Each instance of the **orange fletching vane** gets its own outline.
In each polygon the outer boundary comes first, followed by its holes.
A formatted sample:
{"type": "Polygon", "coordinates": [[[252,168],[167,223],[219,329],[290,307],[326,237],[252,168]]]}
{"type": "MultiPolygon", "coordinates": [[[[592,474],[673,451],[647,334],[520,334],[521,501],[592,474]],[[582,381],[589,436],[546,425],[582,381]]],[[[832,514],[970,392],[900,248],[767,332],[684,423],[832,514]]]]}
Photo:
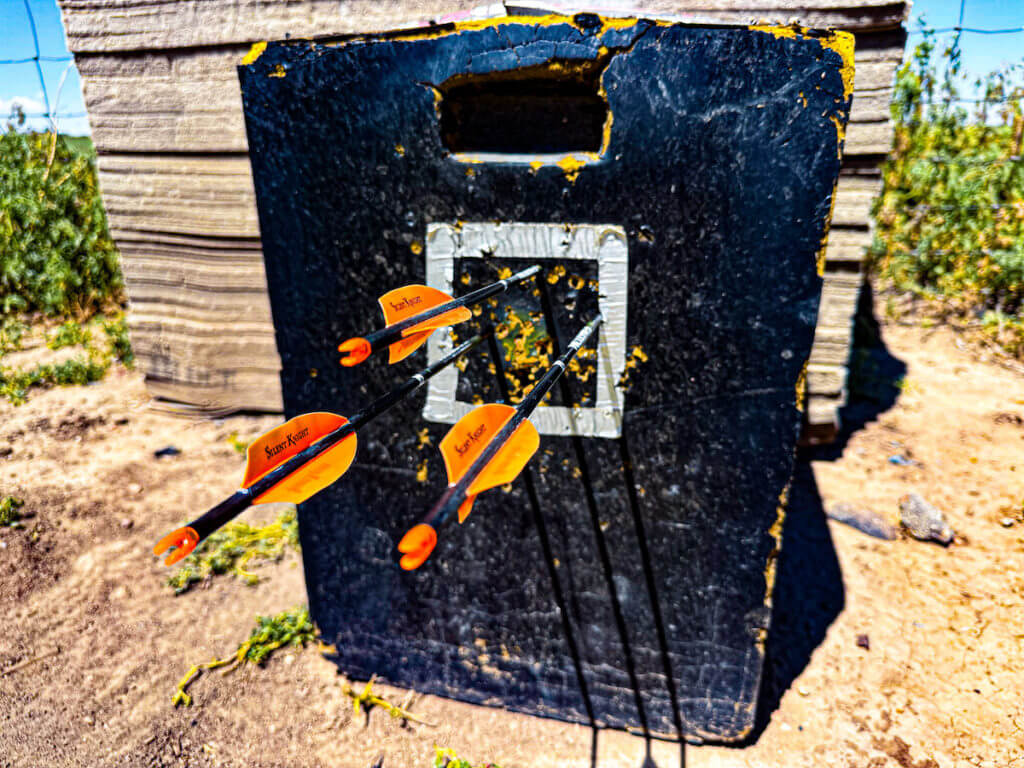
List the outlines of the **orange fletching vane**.
{"type": "Polygon", "coordinates": [[[417,333],[407,336],[389,346],[389,364],[393,364],[402,360],[409,356],[427,340],[433,331],[433,329],[425,332],[417,333]]]}
{"type": "Polygon", "coordinates": [[[378,300],[384,315],[385,324],[389,326],[444,303],[451,301],[453,297],[437,289],[425,285],[413,284],[392,290],[382,295],[378,300]]]}
{"type": "MultiPolygon", "coordinates": [[[[344,417],[324,412],[318,412],[298,416],[264,434],[249,446],[247,465],[242,487],[247,488],[263,476],[301,451],[348,422],[344,417]]],[[[295,471],[255,499],[252,503],[288,502],[299,503],[331,484],[344,474],[353,462],[356,453],[357,439],[354,433],[295,471]]]]}
{"type": "MultiPolygon", "coordinates": [[[[441,441],[439,447],[444,459],[450,485],[454,485],[465,473],[499,431],[514,414],[516,410],[510,406],[501,404],[486,404],[475,409],[458,421],[441,441]]],[[[518,476],[537,450],[540,442],[536,428],[528,421],[523,421],[488,464],[472,482],[467,492],[467,498],[459,510],[459,518],[462,523],[470,512],[475,496],[484,491],[511,482],[518,476]]]]}
{"type": "MultiPolygon", "coordinates": [[[[384,315],[385,323],[389,326],[432,308],[452,300],[451,296],[439,290],[427,286],[414,284],[395,289],[380,297],[379,302],[384,315]]],[[[410,327],[403,332],[403,339],[391,345],[389,351],[389,363],[393,364],[407,357],[424,343],[433,331],[439,328],[464,322],[472,317],[471,311],[464,307],[459,307],[410,327]]]]}
{"type": "Polygon", "coordinates": [[[476,497],[474,496],[467,496],[466,500],[460,506],[458,510],[458,520],[461,525],[472,511],[472,507],[476,497]]]}

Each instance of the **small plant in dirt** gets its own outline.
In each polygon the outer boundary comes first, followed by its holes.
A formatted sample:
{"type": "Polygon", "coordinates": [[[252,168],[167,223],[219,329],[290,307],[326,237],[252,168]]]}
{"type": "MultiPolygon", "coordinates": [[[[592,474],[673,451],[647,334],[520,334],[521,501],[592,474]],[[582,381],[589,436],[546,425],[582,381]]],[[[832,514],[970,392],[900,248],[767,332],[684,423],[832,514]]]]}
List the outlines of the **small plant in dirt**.
{"type": "Polygon", "coordinates": [[[109,367],[109,361],[98,359],[91,354],[70,359],[57,364],[41,364],[29,370],[20,370],[0,368],[0,395],[16,405],[25,404],[29,390],[36,387],[45,388],[55,386],[82,385],[102,379],[109,367]]]}
{"type": "Polygon", "coordinates": [[[433,765],[434,768],[500,768],[495,763],[486,763],[479,766],[475,766],[471,763],[459,757],[453,749],[449,748],[443,748],[437,747],[435,758],[433,765]]]}
{"type": "MultiPolygon", "coordinates": [[[[232,655],[191,667],[179,683],[172,699],[173,706],[192,706],[193,698],[186,690],[205,671],[222,668],[225,675],[246,664],[261,666],[274,652],[283,647],[303,648],[318,639],[319,633],[312,621],[306,607],[300,606],[270,617],[258,616],[256,627],[251,631],[249,639],[242,643],[232,655]]],[[[356,715],[363,711],[368,714],[372,708],[379,707],[388,712],[392,717],[428,725],[432,724],[420,719],[402,707],[393,704],[371,690],[375,679],[371,678],[361,691],[357,691],[346,681],[342,687],[342,693],[351,699],[356,715]]],[[[333,646],[321,645],[321,653],[335,652],[333,646]]]]}
{"type": "Polygon", "coordinates": [[[247,456],[248,447],[250,442],[239,438],[237,432],[232,432],[227,436],[227,441],[235,451],[235,452],[244,457],[247,456]]]}
{"type": "Polygon", "coordinates": [[[91,339],[91,333],[89,330],[73,320],[67,320],[59,326],[57,330],[47,339],[47,347],[52,350],[55,350],[71,346],[87,346],[91,339]]]}
{"type": "Polygon", "coordinates": [[[24,500],[11,496],[4,496],[0,501],[0,527],[18,527],[22,518],[20,510],[24,505],[24,500]]]}
{"type": "Polygon", "coordinates": [[[0,357],[5,353],[15,351],[21,349],[23,337],[28,330],[28,326],[15,317],[9,317],[0,321],[0,357]]]}
{"type": "Polygon", "coordinates": [[[108,339],[111,354],[119,361],[128,368],[132,368],[134,364],[134,358],[129,339],[127,322],[121,313],[103,322],[102,327],[108,339]]]}
{"type": "Polygon", "coordinates": [[[291,506],[267,526],[255,527],[240,521],[231,522],[212,534],[199,545],[194,552],[184,559],[178,570],[168,578],[167,584],[174,589],[175,594],[182,594],[198,583],[207,581],[216,575],[231,574],[251,585],[258,583],[259,576],[244,569],[252,560],[276,561],[281,559],[289,548],[298,550],[299,546],[295,506],[291,506]]]}
{"type": "Polygon", "coordinates": [[[172,701],[174,705],[191,706],[193,699],[185,690],[203,671],[225,667],[223,674],[227,674],[245,664],[261,665],[277,650],[284,646],[303,647],[317,638],[317,631],[310,618],[307,607],[301,606],[283,612],[271,617],[258,616],[256,626],[252,631],[248,640],[241,644],[233,655],[224,658],[193,666],[179,684],[172,701]]]}

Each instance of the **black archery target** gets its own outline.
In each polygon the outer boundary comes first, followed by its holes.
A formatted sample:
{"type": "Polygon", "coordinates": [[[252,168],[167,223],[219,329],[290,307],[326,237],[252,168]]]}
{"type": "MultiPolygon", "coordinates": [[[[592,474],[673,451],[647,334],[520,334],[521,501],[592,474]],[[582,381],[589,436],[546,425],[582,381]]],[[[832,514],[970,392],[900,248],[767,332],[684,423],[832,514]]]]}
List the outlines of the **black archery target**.
{"type": "MultiPolygon", "coordinates": [[[[834,39],[797,32],[578,19],[475,23],[327,43],[274,42],[240,74],[287,416],[320,409],[350,414],[427,363],[427,350],[389,368],[383,353],[352,369],[338,366],[338,343],[381,326],[377,297],[396,286],[449,276],[458,295],[531,263],[565,274],[549,284],[564,344],[599,307],[607,314],[590,378],[569,381],[587,422],[582,473],[571,438],[544,434],[531,468],[593,711],[602,726],[641,727],[633,680],[650,729],[676,732],[666,661],[690,736],[734,740],[750,730],[761,669],[782,498],[789,481],[800,420],[799,389],[813,337],[821,283],[817,263],[828,221],[849,97],[834,39]],[[657,626],[645,569],[649,565],[663,622],[657,626]],[[582,475],[589,475],[599,534],[585,500],[582,475]],[[646,535],[647,561],[637,539],[637,515],[646,535]],[[597,535],[603,535],[609,562],[602,562],[597,535]],[[616,621],[609,582],[623,614],[616,621]]],[[[311,612],[345,671],[440,695],[585,723],[589,720],[523,482],[481,495],[467,523],[443,529],[432,557],[415,573],[398,569],[395,545],[441,494],[447,482],[437,444],[450,426],[437,417],[497,397],[483,347],[455,377],[423,390],[361,431],[359,454],[347,476],[300,507],[300,529],[311,612]]],[[[543,322],[540,300],[529,283],[503,296],[496,309],[543,322]]],[[[564,405],[558,386],[540,411],[564,405]]],[[[455,329],[463,340],[474,331],[470,323],[455,329]]]]}

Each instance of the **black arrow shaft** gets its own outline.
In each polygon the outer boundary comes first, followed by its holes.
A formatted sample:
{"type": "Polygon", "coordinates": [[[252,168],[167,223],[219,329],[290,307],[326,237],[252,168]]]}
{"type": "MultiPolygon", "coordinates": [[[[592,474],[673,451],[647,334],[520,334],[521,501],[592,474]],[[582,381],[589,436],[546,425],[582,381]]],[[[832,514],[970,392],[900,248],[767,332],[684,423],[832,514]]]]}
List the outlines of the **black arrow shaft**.
{"type": "Polygon", "coordinates": [[[387,347],[403,338],[403,332],[414,326],[457,308],[474,305],[490,297],[506,291],[510,287],[531,278],[541,270],[538,264],[458,298],[429,309],[372,333],[363,338],[370,344],[371,351],[377,351],[387,347]]]}
{"type": "Polygon", "coordinates": [[[459,346],[450,353],[415,374],[401,385],[373,402],[369,406],[353,415],[346,424],[339,427],[288,459],[246,488],[242,488],[189,524],[202,540],[247,509],[259,497],[293,473],[359,430],[364,425],[389,410],[417,390],[432,377],[485,340],[484,335],[476,335],[459,346]]]}
{"type": "Polygon", "coordinates": [[[451,518],[465,500],[469,487],[522,423],[529,417],[544,397],[561,377],[569,363],[602,323],[603,319],[600,314],[582,328],[559,359],[553,364],[519,404],[514,413],[492,439],[462,477],[446,491],[422,521],[436,530],[451,518]]]}

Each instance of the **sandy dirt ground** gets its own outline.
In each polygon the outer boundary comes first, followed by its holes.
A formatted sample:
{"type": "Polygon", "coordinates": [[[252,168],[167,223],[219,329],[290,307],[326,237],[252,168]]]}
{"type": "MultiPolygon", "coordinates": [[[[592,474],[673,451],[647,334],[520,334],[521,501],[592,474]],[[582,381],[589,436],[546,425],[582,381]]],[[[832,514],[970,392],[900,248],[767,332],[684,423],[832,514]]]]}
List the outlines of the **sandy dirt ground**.
{"type": "MultiPolygon", "coordinates": [[[[140,374],[115,368],[99,385],[35,392],[25,406],[0,405],[0,495],[21,496],[31,517],[22,530],[0,529],[0,767],[114,766],[368,766],[381,754],[386,768],[431,766],[436,744],[475,762],[536,768],[590,765],[591,734],[586,728],[428,697],[416,698],[412,709],[435,726],[404,724],[379,709],[355,716],[336,667],[314,649],[280,651],[262,668],[244,668],[228,676],[207,673],[192,686],[195,706],[175,709],[170,703],[177,681],[192,664],[230,653],[247,637],[257,614],[269,615],[305,601],[299,555],[260,568],[256,587],[224,576],[177,598],[165,584],[167,571],[149,550],[163,533],[235,489],[243,462],[226,440],[232,431],[247,439],[277,422],[273,417],[237,416],[218,421],[195,421],[151,409],[140,374]],[[156,459],[153,452],[170,444],[182,450],[178,456],[156,459]]],[[[787,685],[754,741],[742,747],[687,747],[687,766],[847,766],[851,768],[1024,767],[1024,376],[992,361],[948,330],[882,323],[888,352],[907,367],[896,403],[835,447],[805,454],[803,467],[826,509],[842,501],[897,521],[899,497],[915,491],[945,511],[960,537],[948,548],[904,538],[885,542],[830,520],[821,547],[834,546],[845,590],[842,607],[796,677],[787,685]],[[896,454],[912,462],[904,467],[888,462],[896,454]]],[[[640,767],[646,753],[643,740],[617,733],[600,734],[597,765],[640,767]]],[[[680,764],[679,747],[655,743],[650,757],[659,768],[680,764]]],[[[274,508],[248,512],[248,520],[269,520],[274,508]]],[[[384,695],[399,703],[407,692],[380,686],[384,695]]]]}

